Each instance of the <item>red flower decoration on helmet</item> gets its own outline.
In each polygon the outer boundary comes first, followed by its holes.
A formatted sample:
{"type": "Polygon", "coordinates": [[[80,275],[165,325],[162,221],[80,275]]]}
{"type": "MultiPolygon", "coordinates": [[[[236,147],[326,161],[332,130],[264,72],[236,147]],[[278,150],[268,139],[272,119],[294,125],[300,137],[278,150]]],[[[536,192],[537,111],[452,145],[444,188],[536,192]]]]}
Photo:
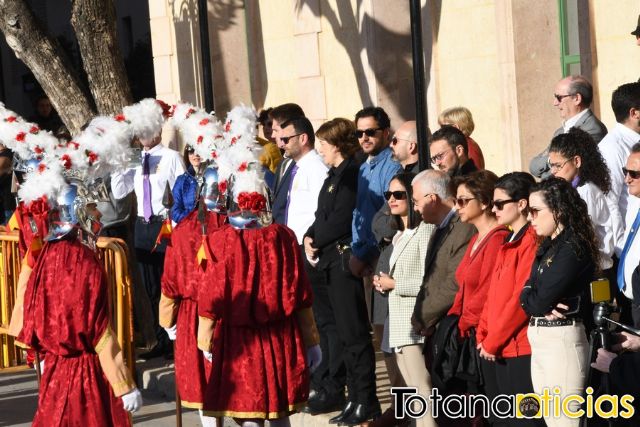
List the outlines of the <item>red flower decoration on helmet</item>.
{"type": "Polygon", "coordinates": [[[89,160],[89,164],[92,165],[98,160],[98,156],[95,152],[89,151],[87,151],[86,154],[88,156],[89,160]]]}
{"type": "Polygon", "coordinates": [[[38,172],[41,173],[42,173],[47,169],[45,164],[41,163],[38,166],[38,172]]]}
{"type": "Polygon", "coordinates": [[[37,134],[40,130],[38,126],[32,126],[29,131],[32,134],[37,134]]]}
{"type": "Polygon", "coordinates": [[[15,122],[17,121],[17,117],[15,116],[10,116],[6,118],[5,121],[10,123],[15,122]]]}
{"type": "Polygon", "coordinates": [[[34,147],[34,152],[39,155],[40,153],[41,155],[44,151],[41,147],[37,146],[34,147]]]}
{"type": "Polygon", "coordinates": [[[207,118],[202,119],[199,123],[199,125],[204,126],[206,125],[211,121],[207,118]]]}
{"type": "Polygon", "coordinates": [[[67,147],[71,147],[77,150],[79,148],[79,144],[77,142],[73,141],[69,141],[67,144],[67,147]]]}
{"type": "Polygon", "coordinates": [[[204,138],[203,137],[201,134],[199,137],[198,135],[197,142],[199,144],[201,144],[202,143],[204,138]]]}
{"type": "Polygon", "coordinates": [[[227,190],[227,182],[228,181],[224,180],[218,183],[218,189],[221,194],[226,194],[227,190]]]}
{"type": "Polygon", "coordinates": [[[124,114],[119,114],[114,117],[114,118],[116,121],[121,122],[126,121],[126,116],[125,118],[124,114]]]}
{"type": "Polygon", "coordinates": [[[171,117],[172,113],[171,108],[168,104],[161,100],[156,100],[156,101],[160,106],[162,109],[162,115],[166,118],[171,117]]]}
{"type": "Polygon", "coordinates": [[[239,172],[243,172],[247,170],[248,166],[247,162],[243,162],[239,165],[238,170],[239,172]]]}
{"type": "Polygon", "coordinates": [[[15,139],[19,142],[24,142],[26,137],[26,133],[24,132],[20,132],[16,135],[15,139]]]}
{"type": "Polygon", "coordinates": [[[231,125],[231,121],[227,121],[225,124],[225,132],[229,132],[230,130],[231,125]]]}
{"type": "Polygon", "coordinates": [[[243,192],[238,195],[238,206],[241,210],[250,211],[254,213],[257,213],[264,210],[266,207],[266,200],[265,196],[260,193],[256,192],[243,192]]]}
{"type": "Polygon", "coordinates": [[[61,160],[63,163],[64,168],[68,170],[69,169],[70,169],[72,164],[70,156],[67,154],[66,154],[61,157],[61,160]]]}

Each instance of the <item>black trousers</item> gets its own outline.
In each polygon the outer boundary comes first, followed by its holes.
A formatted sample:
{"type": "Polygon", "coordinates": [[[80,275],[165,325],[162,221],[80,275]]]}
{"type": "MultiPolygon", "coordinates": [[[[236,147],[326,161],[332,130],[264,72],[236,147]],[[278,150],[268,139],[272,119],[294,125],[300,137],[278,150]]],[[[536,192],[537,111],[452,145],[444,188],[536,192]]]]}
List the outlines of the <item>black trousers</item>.
{"type": "Polygon", "coordinates": [[[366,307],[363,284],[361,279],[355,277],[349,272],[343,271],[340,260],[335,260],[324,271],[328,297],[335,322],[338,337],[342,345],[344,362],[347,374],[347,385],[349,400],[356,403],[377,404],[375,369],[375,355],[371,337],[370,325],[366,307]]]}
{"type": "MultiPolygon", "coordinates": [[[[533,388],[530,371],[531,365],[531,355],[503,359],[499,359],[495,362],[491,362],[481,358],[481,367],[483,375],[485,391],[490,400],[501,394],[511,395],[533,393],[533,388]]],[[[498,419],[491,417],[489,421],[492,426],[538,426],[542,427],[546,424],[543,419],[498,419]]]]}
{"type": "Polygon", "coordinates": [[[143,285],[151,306],[152,318],[148,319],[140,319],[140,322],[152,322],[156,337],[158,346],[165,351],[169,351],[171,347],[171,343],[165,331],[159,324],[159,305],[161,293],[161,280],[163,271],[166,243],[161,244],[154,251],[153,248],[162,224],[162,218],[156,217],[152,217],[151,221],[147,223],[140,216],[136,220],[134,234],[134,243],[137,263],[143,285]]]}
{"type": "Polygon", "coordinates": [[[331,304],[324,271],[314,268],[307,262],[302,249],[306,272],[311,284],[313,295],[313,311],[320,338],[320,345],[323,357],[321,363],[311,375],[311,388],[317,391],[322,391],[334,396],[343,394],[346,383],[346,369],[344,364],[342,343],[339,337],[331,304]]]}

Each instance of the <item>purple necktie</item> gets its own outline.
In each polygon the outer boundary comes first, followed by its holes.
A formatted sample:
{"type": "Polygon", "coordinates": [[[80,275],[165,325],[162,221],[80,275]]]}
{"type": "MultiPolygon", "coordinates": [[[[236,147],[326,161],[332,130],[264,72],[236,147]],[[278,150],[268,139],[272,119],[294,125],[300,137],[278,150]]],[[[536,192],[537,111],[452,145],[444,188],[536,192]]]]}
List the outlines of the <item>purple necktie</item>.
{"type": "Polygon", "coordinates": [[[149,221],[153,213],[151,202],[151,193],[150,174],[149,159],[150,155],[146,152],[144,155],[142,170],[143,174],[143,214],[145,221],[149,221]]]}
{"type": "Polygon", "coordinates": [[[289,182],[289,186],[287,195],[287,199],[285,215],[285,225],[288,224],[288,218],[290,202],[291,191],[293,186],[293,182],[298,169],[298,165],[294,164],[291,168],[290,176],[289,177],[290,181],[289,182]]]}

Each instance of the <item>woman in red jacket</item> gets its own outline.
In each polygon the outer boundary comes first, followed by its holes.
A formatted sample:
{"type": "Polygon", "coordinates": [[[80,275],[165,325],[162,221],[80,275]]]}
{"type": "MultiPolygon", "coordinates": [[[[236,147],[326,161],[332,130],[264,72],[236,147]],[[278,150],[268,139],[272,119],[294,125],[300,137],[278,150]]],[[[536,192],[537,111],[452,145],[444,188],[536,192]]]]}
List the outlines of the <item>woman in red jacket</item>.
{"type": "Polygon", "coordinates": [[[453,185],[456,190],[456,205],[461,221],[474,225],[478,231],[471,239],[464,255],[456,271],[455,276],[459,286],[454,302],[448,313],[459,316],[458,328],[461,337],[469,337],[477,326],[485,303],[492,272],[495,268],[495,260],[499,249],[508,233],[507,229],[498,223],[492,209],[493,192],[497,177],[493,172],[482,170],[454,180],[453,185]]]}
{"type": "MultiPolygon", "coordinates": [[[[510,227],[512,231],[506,238],[498,253],[493,266],[493,272],[485,304],[476,335],[481,358],[481,367],[485,384],[485,391],[491,400],[500,394],[514,395],[518,393],[533,393],[530,371],[531,350],[527,336],[529,316],[522,309],[519,298],[523,287],[529,277],[533,260],[537,251],[536,234],[527,221],[528,205],[528,196],[535,181],[530,174],[522,172],[513,172],[502,176],[496,183],[493,199],[493,209],[499,224],[510,227]]],[[[520,420],[502,420],[505,425],[545,425],[539,420],[518,419],[520,420]]]]}

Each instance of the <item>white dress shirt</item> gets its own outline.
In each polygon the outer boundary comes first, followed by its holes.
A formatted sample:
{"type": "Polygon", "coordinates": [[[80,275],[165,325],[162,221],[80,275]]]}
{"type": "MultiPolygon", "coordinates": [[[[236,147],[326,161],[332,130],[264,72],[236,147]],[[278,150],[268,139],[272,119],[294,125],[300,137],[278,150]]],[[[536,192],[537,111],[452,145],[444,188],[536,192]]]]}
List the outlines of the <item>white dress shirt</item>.
{"type": "Polygon", "coordinates": [[[287,217],[287,226],[293,230],[297,238],[299,244],[302,244],[304,235],[315,220],[315,214],[317,207],[319,193],[327,176],[328,167],[323,162],[321,158],[315,150],[311,150],[296,162],[298,169],[291,184],[291,191],[289,195],[289,205],[287,217]]]}
{"type": "Polygon", "coordinates": [[[612,219],[616,255],[620,255],[624,244],[623,234],[625,227],[625,219],[629,196],[626,184],[625,185],[622,169],[626,164],[631,148],[635,143],[640,142],[640,134],[618,122],[615,127],[606,135],[598,145],[599,150],[604,158],[611,174],[611,189],[606,198],[612,219]]]}
{"type": "MultiPolygon", "coordinates": [[[[633,299],[632,284],[632,276],[635,269],[640,264],[640,231],[637,232],[633,241],[626,255],[624,265],[624,278],[626,286],[623,292],[625,296],[630,299],[633,299]]],[[[636,197],[632,196],[629,199],[629,208],[626,218],[626,222],[628,225],[625,230],[623,244],[626,240],[634,221],[640,207],[640,199],[636,197]]]]}
{"type": "Polygon", "coordinates": [[[611,268],[613,265],[612,257],[614,253],[614,239],[612,219],[609,212],[609,208],[602,190],[590,181],[585,184],[577,187],[577,190],[581,197],[586,203],[587,207],[587,211],[593,223],[598,241],[601,259],[600,264],[601,269],[605,270],[611,268]]]}
{"type": "Polygon", "coordinates": [[[116,172],[111,175],[111,186],[113,194],[116,199],[121,199],[133,191],[135,191],[137,202],[137,212],[140,217],[144,211],[143,202],[143,185],[142,164],[145,154],[149,153],[149,167],[150,173],[149,178],[151,186],[151,195],[152,215],[158,215],[163,214],[165,210],[162,201],[167,181],[172,189],[177,177],[184,173],[185,169],[180,154],[176,151],[166,147],[161,144],[159,144],[147,151],[143,150],[140,165],[122,172],[116,172]]]}

